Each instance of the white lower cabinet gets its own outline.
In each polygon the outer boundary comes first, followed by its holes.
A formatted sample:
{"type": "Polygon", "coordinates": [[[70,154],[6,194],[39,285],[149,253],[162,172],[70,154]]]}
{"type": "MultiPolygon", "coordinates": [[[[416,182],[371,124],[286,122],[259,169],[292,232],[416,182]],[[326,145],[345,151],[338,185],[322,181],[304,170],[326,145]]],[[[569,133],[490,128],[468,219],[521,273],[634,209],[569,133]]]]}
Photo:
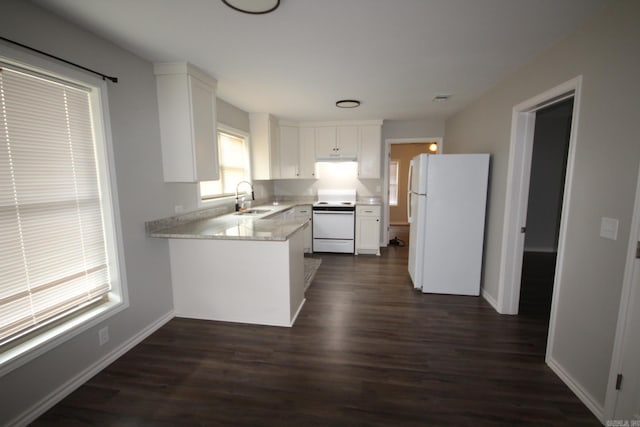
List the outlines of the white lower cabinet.
{"type": "Polygon", "coordinates": [[[380,257],[380,232],[381,210],[381,206],[377,205],[367,205],[365,206],[356,206],[356,228],[355,255],[362,254],[374,254],[380,257]]]}
{"type": "MultiPolygon", "coordinates": [[[[312,220],[312,205],[298,205],[293,208],[294,216],[295,219],[305,219],[312,220]]],[[[312,253],[312,224],[311,223],[303,230],[304,242],[304,253],[312,253]]]]}

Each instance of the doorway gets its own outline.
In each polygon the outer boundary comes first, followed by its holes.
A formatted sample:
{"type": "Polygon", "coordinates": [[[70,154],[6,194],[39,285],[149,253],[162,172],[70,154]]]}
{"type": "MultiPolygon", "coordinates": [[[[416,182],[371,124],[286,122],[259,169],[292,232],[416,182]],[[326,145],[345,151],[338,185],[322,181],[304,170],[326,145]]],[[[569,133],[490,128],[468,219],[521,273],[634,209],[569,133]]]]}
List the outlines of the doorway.
{"type": "Polygon", "coordinates": [[[386,243],[397,236],[401,243],[408,244],[408,227],[406,211],[406,206],[408,165],[411,158],[420,153],[429,153],[438,154],[443,152],[443,139],[439,137],[426,137],[422,138],[401,138],[385,140],[385,156],[383,200],[384,204],[383,213],[382,241],[386,243]],[[397,167],[394,172],[392,165],[394,161],[397,167]],[[395,197],[390,193],[395,191],[395,197]]]}
{"type": "Polygon", "coordinates": [[[526,221],[518,314],[537,319],[545,326],[540,337],[544,349],[547,335],[551,310],[562,208],[573,110],[573,97],[540,109],[535,112],[535,118],[526,221]]]}
{"type": "Polygon", "coordinates": [[[407,177],[409,170],[409,166],[411,159],[419,154],[429,152],[429,143],[426,142],[422,143],[415,143],[393,144],[390,151],[389,168],[390,183],[389,189],[390,226],[408,226],[407,199],[407,177]]]}
{"type": "Polygon", "coordinates": [[[632,423],[640,419],[640,342],[637,338],[640,334],[640,172],[639,174],[636,189],[635,203],[631,226],[623,285],[621,295],[616,332],[605,402],[604,420],[628,420],[632,423]]]}
{"type": "MultiPolygon", "coordinates": [[[[562,285],[564,249],[566,237],[566,219],[571,208],[570,200],[575,153],[575,144],[577,124],[579,120],[579,112],[582,78],[579,76],[525,101],[513,107],[509,161],[502,239],[501,258],[497,301],[492,302],[499,313],[506,314],[518,314],[520,298],[522,272],[530,178],[532,162],[534,131],[537,112],[553,105],[572,98],[573,106],[563,194],[557,245],[557,257],[555,264],[553,295],[557,294],[562,285]]],[[[547,342],[551,344],[555,331],[555,299],[552,295],[551,312],[547,342]]],[[[547,357],[553,351],[549,344],[547,348],[547,357]]]]}

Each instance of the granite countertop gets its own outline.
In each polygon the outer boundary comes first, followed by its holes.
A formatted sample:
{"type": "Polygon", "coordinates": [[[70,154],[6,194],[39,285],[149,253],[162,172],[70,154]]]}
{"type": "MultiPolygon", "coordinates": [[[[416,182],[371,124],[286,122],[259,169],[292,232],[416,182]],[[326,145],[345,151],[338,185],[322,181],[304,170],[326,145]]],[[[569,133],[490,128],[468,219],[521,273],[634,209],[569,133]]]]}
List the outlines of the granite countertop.
{"type": "Polygon", "coordinates": [[[356,202],[356,205],[367,206],[380,206],[382,205],[382,201],[380,197],[361,197],[363,198],[358,198],[356,202]]]}
{"type": "Polygon", "coordinates": [[[238,240],[269,241],[285,241],[294,233],[308,224],[309,220],[291,219],[287,220],[274,218],[277,214],[286,211],[297,204],[281,204],[275,205],[270,204],[251,207],[254,209],[264,209],[269,211],[261,214],[250,214],[238,215],[234,212],[224,212],[205,210],[180,216],[172,217],[145,223],[148,236],[160,238],[203,239],[238,240]]]}

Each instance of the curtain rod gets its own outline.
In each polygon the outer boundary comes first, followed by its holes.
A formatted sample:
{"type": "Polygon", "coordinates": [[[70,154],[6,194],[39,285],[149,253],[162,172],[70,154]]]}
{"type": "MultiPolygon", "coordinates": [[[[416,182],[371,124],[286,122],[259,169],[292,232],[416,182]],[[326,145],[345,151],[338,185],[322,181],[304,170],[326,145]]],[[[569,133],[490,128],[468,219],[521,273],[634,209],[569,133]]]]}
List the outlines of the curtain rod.
{"type": "Polygon", "coordinates": [[[94,70],[75,63],[69,61],[59,57],[37,49],[31,47],[15,41],[8,39],[4,37],[0,36],[0,40],[8,42],[21,47],[38,53],[73,66],[84,70],[102,77],[103,80],[109,80],[114,83],[118,82],[118,77],[109,76],[94,70]]]}

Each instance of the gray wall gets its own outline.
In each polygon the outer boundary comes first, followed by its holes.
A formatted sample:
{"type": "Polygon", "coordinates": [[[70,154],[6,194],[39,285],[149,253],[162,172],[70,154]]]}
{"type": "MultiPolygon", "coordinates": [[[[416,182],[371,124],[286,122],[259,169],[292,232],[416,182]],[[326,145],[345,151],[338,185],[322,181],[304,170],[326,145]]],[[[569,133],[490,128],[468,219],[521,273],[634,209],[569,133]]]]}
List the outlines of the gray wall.
{"type": "Polygon", "coordinates": [[[110,341],[102,347],[98,346],[98,329],[105,325],[100,325],[81,334],[36,359],[0,378],[0,425],[6,425],[8,421],[25,411],[134,336],[173,310],[170,276],[168,244],[166,240],[146,238],[144,228],[144,221],[172,214],[174,201],[180,190],[163,183],[162,177],[157,104],[152,65],[26,2],[18,0],[4,0],[0,17],[0,27],[4,36],[120,78],[119,84],[108,84],[108,92],[117,177],[130,307],[106,322],[110,329],[110,341]]]}
{"type": "Polygon", "coordinates": [[[216,99],[217,119],[218,123],[246,132],[248,135],[250,132],[250,127],[249,114],[246,112],[219,98],[216,99]]]}
{"type": "Polygon", "coordinates": [[[382,135],[383,144],[386,139],[434,137],[443,137],[445,134],[445,121],[438,119],[422,119],[420,120],[386,120],[383,122],[382,135]]]}
{"type": "Polygon", "coordinates": [[[569,100],[537,112],[536,116],[531,169],[524,250],[535,252],[555,252],[557,248],[557,241],[561,212],[565,169],[570,131],[573,102],[569,100]]]}
{"type": "Polygon", "coordinates": [[[583,75],[582,98],[578,106],[580,116],[578,125],[572,188],[569,194],[569,201],[566,252],[557,302],[558,312],[551,356],[553,362],[580,386],[594,405],[601,407],[604,401],[619,304],[640,155],[637,133],[640,63],[640,2],[633,0],[613,1],[610,8],[588,25],[554,46],[483,96],[472,105],[446,123],[447,152],[488,152],[492,154],[492,163],[483,280],[484,291],[497,301],[512,109],[516,105],[579,75],[583,75]],[[599,237],[600,220],[604,216],[620,219],[619,237],[616,242],[599,237]]]}

